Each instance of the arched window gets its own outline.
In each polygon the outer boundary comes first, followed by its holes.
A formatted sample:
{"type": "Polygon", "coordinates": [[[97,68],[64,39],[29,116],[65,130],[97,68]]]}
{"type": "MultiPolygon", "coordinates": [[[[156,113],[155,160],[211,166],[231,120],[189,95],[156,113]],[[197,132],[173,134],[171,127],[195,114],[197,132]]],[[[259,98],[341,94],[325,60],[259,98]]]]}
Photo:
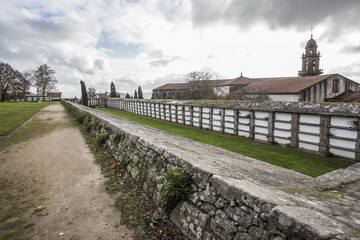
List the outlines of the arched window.
{"type": "Polygon", "coordinates": [[[305,69],[307,72],[308,68],[308,61],[305,61],[305,69]]]}
{"type": "Polygon", "coordinates": [[[310,50],[310,54],[313,54],[313,50],[311,48],[310,50]]]}
{"type": "Polygon", "coordinates": [[[316,60],[313,60],[312,64],[315,65],[316,65],[316,60]]]}

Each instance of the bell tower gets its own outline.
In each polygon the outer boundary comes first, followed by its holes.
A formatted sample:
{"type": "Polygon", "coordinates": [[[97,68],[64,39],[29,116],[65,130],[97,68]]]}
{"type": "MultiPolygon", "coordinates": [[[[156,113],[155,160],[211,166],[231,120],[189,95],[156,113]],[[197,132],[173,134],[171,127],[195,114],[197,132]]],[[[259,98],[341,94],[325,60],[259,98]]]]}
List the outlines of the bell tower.
{"type": "Polygon", "coordinates": [[[311,32],[311,39],[309,39],[305,47],[305,53],[302,54],[302,70],[298,72],[298,75],[302,77],[307,76],[315,76],[319,75],[323,73],[323,69],[319,69],[320,57],[321,57],[320,52],[317,52],[317,48],[318,46],[316,42],[313,38],[313,34],[311,32]]]}

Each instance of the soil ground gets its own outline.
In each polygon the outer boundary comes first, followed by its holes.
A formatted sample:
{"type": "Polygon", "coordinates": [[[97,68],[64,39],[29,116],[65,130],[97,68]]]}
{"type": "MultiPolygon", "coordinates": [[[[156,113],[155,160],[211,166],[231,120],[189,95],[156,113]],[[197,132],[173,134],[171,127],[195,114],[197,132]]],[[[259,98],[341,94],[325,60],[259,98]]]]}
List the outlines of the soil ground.
{"type": "MultiPolygon", "coordinates": [[[[109,240],[116,239],[132,239],[132,232],[120,223],[120,213],[113,206],[115,197],[108,194],[105,190],[104,184],[105,180],[99,168],[94,162],[94,158],[77,127],[72,125],[63,108],[59,103],[45,107],[33,120],[44,121],[44,124],[52,123],[54,127],[44,135],[32,138],[0,148],[0,195],[5,196],[0,199],[0,211],[7,214],[8,218],[1,217],[8,224],[24,221],[28,222],[21,227],[31,239],[103,239],[109,240]]],[[[0,228],[0,234],[3,239],[12,239],[10,233],[6,233],[6,229],[0,228]]]]}

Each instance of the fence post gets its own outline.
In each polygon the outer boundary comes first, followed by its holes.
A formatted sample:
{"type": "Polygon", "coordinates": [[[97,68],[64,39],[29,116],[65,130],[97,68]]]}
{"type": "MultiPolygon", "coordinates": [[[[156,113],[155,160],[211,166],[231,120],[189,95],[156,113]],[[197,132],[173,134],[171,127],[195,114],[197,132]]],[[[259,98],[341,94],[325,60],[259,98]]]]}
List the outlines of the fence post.
{"type": "Polygon", "coordinates": [[[213,107],[210,107],[209,114],[209,130],[212,131],[213,131],[213,107]]]}
{"type": "Polygon", "coordinates": [[[268,141],[269,143],[273,143],[274,141],[274,127],[275,113],[273,112],[268,112],[268,141]]]}
{"type": "Polygon", "coordinates": [[[238,124],[239,114],[239,110],[235,109],[234,110],[234,135],[237,136],[238,136],[238,124]]]}
{"type": "Polygon", "coordinates": [[[221,128],[221,132],[224,133],[225,131],[225,109],[221,109],[221,121],[220,119],[221,123],[220,121],[221,128]]]}
{"type": "Polygon", "coordinates": [[[357,126],[356,132],[357,130],[357,139],[355,149],[356,153],[355,151],[355,161],[360,161],[360,118],[358,118],[357,120],[357,124],[356,128],[357,126]]]}
{"type": "Polygon", "coordinates": [[[190,126],[193,126],[193,113],[194,115],[193,110],[193,106],[190,106],[190,126]]]}
{"type": "Polygon", "coordinates": [[[297,149],[299,144],[298,139],[299,121],[299,114],[297,113],[292,113],[291,116],[291,147],[297,149]]]}
{"type": "Polygon", "coordinates": [[[202,120],[203,108],[201,105],[199,108],[199,128],[202,129],[202,120]]]}
{"type": "Polygon", "coordinates": [[[182,109],[182,115],[183,123],[185,126],[185,107],[183,104],[182,109]]]}
{"type": "Polygon", "coordinates": [[[249,111],[249,137],[250,139],[254,139],[255,137],[255,111],[249,111]]]}
{"type": "Polygon", "coordinates": [[[153,103],[150,102],[149,105],[149,113],[150,115],[148,116],[153,117],[152,114],[152,107],[153,103]]]}
{"type": "Polygon", "coordinates": [[[169,121],[172,122],[172,105],[170,104],[168,105],[169,117],[169,121]]]}
{"type": "Polygon", "coordinates": [[[328,143],[329,145],[330,131],[329,126],[330,122],[330,118],[331,117],[322,115],[321,117],[320,115],[320,135],[319,150],[320,154],[325,155],[325,156],[328,154],[329,150],[328,143]]]}
{"type": "Polygon", "coordinates": [[[176,122],[177,124],[179,119],[178,118],[178,105],[175,105],[175,116],[176,122]]]}

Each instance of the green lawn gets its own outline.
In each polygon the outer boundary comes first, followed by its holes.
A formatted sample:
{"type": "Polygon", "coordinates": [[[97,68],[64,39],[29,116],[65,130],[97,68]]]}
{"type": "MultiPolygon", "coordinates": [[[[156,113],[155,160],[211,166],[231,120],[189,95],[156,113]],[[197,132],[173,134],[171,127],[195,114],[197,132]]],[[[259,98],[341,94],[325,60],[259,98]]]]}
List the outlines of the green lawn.
{"type": "Polygon", "coordinates": [[[50,104],[49,102],[34,103],[24,102],[18,103],[0,102],[0,137],[9,134],[13,130],[39,111],[42,108],[50,104]]]}
{"type": "Polygon", "coordinates": [[[179,124],[172,123],[147,117],[137,115],[126,112],[110,109],[98,109],[100,110],[138,123],[156,128],[170,133],[196,141],[211,145],[263,161],[269,163],[314,177],[316,177],[340,168],[345,168],[353,163],[349,162],[349,161],[337,158],[328,158],[313,154],[305,153],[290,149],[277,146],[259,143],[245,138],[237,137],[226,134],[222,134],[199,129],[194,127],[190,127],[179,124]]]}

